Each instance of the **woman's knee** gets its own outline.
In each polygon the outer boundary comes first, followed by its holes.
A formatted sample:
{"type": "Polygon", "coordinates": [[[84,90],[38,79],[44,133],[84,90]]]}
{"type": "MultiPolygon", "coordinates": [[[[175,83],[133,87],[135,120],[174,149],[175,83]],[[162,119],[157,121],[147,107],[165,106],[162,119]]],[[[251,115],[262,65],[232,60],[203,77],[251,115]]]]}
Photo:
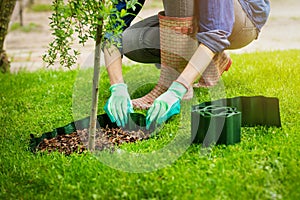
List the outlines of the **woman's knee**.
{"type": "Polygon", "coordinates": [[[159,24],[157,16],[152,16],[141,21],[126,29],[123,33],[122,38],[123,50],[123,54],[130,59],[138,62],[147,63],[155,63],[159,62],[160,52],[159,29],[159,24]]]}

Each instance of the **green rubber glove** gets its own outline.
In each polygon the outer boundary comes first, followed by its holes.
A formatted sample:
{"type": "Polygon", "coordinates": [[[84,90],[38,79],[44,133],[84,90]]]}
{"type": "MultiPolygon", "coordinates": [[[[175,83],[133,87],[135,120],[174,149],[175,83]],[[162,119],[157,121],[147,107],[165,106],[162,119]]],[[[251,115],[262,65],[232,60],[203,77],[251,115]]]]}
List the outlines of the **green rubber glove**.
{"type": "Polygon", "coordinates": [[[123,128],[128,121],[128,114],[130,113],[134,113],[133,108],[129,94],[128,95],[127,85],[123,83],[119,83],[121,84],[114,84],[110,86],[111,95],[104,107],[104,109],[112,122],[116,122],[118,126],[122,126],[123,128]]]}
{"type": "Polygon", "coordinates": [[[180,102],[183,97],[187,91],[187,89],[181,84],[177,82],[173,82],[172,84],[166,92],[161,95],[154,101],[152,106],[149,109],[147,113],[146,120],[146,129],[149,129],[151,124],[155,121],[157,126],[161,124],[167,120],[172,116],[179,113],[180,111],[180,102]]]}

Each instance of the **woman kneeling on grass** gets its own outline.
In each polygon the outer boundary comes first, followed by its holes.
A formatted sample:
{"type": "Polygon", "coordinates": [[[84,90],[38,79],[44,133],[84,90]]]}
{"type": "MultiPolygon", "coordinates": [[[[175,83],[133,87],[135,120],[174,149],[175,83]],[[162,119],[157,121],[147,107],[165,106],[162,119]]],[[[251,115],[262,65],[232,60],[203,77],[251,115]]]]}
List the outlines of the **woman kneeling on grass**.
{"type": "MultiPolygon", "coordinates": [[[[184,99],[191,99],[193,95],[193,87],[207,87],[216,85],[222,73],[230,67],[231,59],[223,51],[227,49],[236,49],[244,47],[257,38],[260,31],[269,16],[270,6],[269,0],[231,0],[227,1],[213,0],[163,0],[164,12],[141,21],[129,27],[130,23],[135,18],[132,14],[123,18],[126,26],[122,35],[122,47],[118,49],[112,45],[104,49],[105,61],[111,84],[111,95],[104,107],[112,122],[116,122],[118,126],[125,126],[128,120],[128,114],[133,112],[133,108],[149,109],[147,113],[146,122],[147,129],[154,122],[158,125],[163,123],[172,116],[180,112],[180,102],[184,99]],[[153,90],[143,97],[131,100],[126,85],[123,80],[121,54],[137,62],[160,64],[160,78],[153,90]],[[200,77],[199,81],[195,85],[194,82],[200,77]]],[[[140,5],[133,11],[127,11],[137,15],[145,1],[139,0],[140,5]]],[[[120,10],[126,8],[126,1],[120,0],[116,6],[120,10]]],[[[113,38],[107,36],[108,40],[113,38]]]]}

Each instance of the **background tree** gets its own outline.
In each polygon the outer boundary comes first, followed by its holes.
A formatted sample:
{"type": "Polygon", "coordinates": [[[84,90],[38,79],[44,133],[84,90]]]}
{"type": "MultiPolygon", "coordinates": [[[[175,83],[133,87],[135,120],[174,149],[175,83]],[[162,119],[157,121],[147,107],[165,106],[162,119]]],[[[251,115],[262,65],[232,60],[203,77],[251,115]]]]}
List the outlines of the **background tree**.
{"type": "Polygon", "coordinates": [[[104,39],[104,33],[112,36],[113,40],[105,41],[105,45],[121,45],[117,42],[121,34],[122,28],[126,25],[122,18],[130,14],[127,10],[132,9],[134,10],[138,0],[124,0],[126,3],[126,9],[118,10],[115,5],[118,4],[119,0],[70,0],[66,2],[63,0],[53,0],[53,9],[54,11],[50,19],[51,19],[50,26],[53,32],[54,40],[49,45],[48,52],[42,58],[50,65],[54,64],[57,59],[61,65],[69,68],[74,65],[79,54],[78,50],[71,47],[74,40],[74,36],[78,37],[80,44],[84,45],[89,38],[95,41],[94,73],[93,78],[92,101],[92,105],[90,118],[89,139],[89,149],[94,151],[95,145],[95,139],[98,104],[98,91],[100,68],[100,55],[102,46],[104,39]]]}
{"type": "Polygon", "coordinates": [[[10,67],[10,63],[8,58],[4,49],[4,41],[8,31],[9,22],[16,3],[16,0],[0,0],[0,69],[3,73],[8,72],[10,67]]]}

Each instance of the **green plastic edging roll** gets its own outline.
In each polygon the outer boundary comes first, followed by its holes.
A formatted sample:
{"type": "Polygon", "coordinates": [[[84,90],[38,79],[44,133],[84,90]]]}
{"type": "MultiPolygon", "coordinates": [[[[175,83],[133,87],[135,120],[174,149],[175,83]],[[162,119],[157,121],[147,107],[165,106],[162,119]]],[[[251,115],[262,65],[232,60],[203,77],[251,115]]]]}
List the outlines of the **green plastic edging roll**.
{"type": "Polygon", "coordinates": [[[265,126],[270,126],[281,127],[279,104],[278,98],[271,97],[257,96],[245,97],[247,96],[239,96],[241,97],[228,98],[207,102],[192,106],[192,139],[194,143],[202,143],[207,146],[213,142],[217,144],[233,144],[240,141],[240,126],[256,126],[260,125],[265,126]]]}
{"type": "Polygon", "coordinates": [[[241,113],[234,108],[225,106],[212,105],[200,108],[196,111],[192,112],[192,137],[194,143],[202,143],[206,146],[212,143],[220,144],[224,144],[228,145],[240,142],[241,122],[241,113]]]}
{"type": "Polygon", "coordinates": [[[205,102],[198,105],[192,106],[192,112],[196,111],[204,107],[211,105],[226,106],[235,108],[242,113],[242,126],[257,126],[257,125],[281,127],[280,112],[279,106],[279,102],[278,98],[271,97],[257,96],[252,96],[248,97],[244,96],[238,97],[221,99],[209,102],[205,102]]]}

